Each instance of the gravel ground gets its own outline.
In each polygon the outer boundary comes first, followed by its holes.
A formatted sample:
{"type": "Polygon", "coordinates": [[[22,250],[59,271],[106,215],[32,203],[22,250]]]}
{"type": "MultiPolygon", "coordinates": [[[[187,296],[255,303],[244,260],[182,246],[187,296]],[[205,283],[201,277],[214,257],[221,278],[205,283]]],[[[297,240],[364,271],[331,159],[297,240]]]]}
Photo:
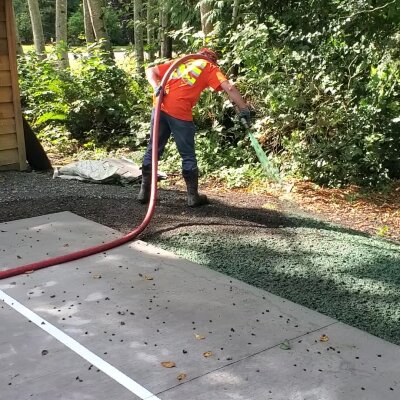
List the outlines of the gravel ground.
{"type": "MultiPolygon", "coordinates": [[[[317,220],[272,197],[231,192],[207,191],[213,204],[197,209],[188,209],[185,204],[185,194],[182,187],[177,186],[160,191],[156,212],[152,222],[140,238],[172,251],[184,257],[237,278],[352,325],[400,345],[400,254],[399,245],[317,220]]],[[[147,208],[134,202],[138,186],[127,187],[89,184],[52,178],[49,173],[35,173],[1,172],[0,177],[0,222],[63,211],[69,211],[125,233],[140,223],[147,208]]]]}

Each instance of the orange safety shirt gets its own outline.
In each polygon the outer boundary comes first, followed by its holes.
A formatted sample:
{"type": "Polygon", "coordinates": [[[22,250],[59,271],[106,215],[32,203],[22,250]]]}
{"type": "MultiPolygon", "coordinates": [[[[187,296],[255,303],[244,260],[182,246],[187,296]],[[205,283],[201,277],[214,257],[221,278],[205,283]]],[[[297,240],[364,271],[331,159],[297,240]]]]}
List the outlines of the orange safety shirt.
{"type": "MultiPolygon", "coordinates": [[[[201,92],[205,89],[210,87],[216,91],[222,90],[221,83],[227,81],[226,77],[215,64],[203,59],[192,59],[178,66],[176,70],[172,73],[166,86],[161,110],[171,116],[182,120],[193,121],[192,110],[199,99],[201,92]]],[[[161,79],[174,61],[171,61],[157,66],[161,79]]]]}

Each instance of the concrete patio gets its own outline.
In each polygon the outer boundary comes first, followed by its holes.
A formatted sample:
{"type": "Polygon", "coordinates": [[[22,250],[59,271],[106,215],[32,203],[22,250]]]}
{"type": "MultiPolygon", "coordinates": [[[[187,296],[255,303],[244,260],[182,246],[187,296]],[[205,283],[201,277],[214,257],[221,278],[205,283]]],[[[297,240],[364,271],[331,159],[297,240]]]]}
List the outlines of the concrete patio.
{"type": "MultiPolygon", "coordinates": [[[[87,400],[92,399],[233,400],[346,400],[353,398],[373,400],[400,399],[400,347],[281,298],[180,258],[141,241],[135,242],[91,257],[0,281],[0,361],[0,400],[40,399],[87,400]],[[164,368],[162,362],[174,362],[174,368],[164,368]]],[[[64,212],[0,224],[0,269],[6,269],[77,250],[118,237],[120,233],[71,213],[64,212]]]]}

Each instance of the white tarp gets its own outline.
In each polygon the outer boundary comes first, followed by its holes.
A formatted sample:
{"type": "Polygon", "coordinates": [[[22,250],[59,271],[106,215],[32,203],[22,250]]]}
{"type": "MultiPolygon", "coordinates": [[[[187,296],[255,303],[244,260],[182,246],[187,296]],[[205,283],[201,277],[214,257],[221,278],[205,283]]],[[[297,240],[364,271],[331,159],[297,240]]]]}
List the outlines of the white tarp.
{"type": "MultiPolygon", "coordinates": [[[[111,159],[99,160],[87,160],[75,162],[55,169],[54,172],[53,178],[72,179],[95,183],[117,183],[121,184],[140,183],[141,179],[141,168],[130,160],[122,159],[111,159]]],[[[160,175],[165,177],[165,173],[160,175]]]]}

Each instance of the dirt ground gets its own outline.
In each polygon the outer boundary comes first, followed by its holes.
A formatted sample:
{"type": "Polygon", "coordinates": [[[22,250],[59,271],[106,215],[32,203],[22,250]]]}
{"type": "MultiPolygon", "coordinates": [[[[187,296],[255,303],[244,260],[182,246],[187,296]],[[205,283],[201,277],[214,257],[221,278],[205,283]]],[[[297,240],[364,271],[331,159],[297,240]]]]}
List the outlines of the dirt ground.
{"type": "MultiPolygon", "coordinates": [[[[25,218],[62,211],[69,211],[115,229],[124,233],[128,232],[142,220],[148,206],[138,204],[135,199],[139,189],[137,185],[124,187],[112,185],[97,185],[59,179],[52,179],[51,173],[38,173],[2,172],[0,176],[0,222],[25,218]]],[[[155,234],[184,225],[191,226],[208,224],[223,225],[227,224],[240,230],[244,226],[250,226],[254,224],[277,226],[282,225],[287,219],[283,211],[288,212],[293,206],[271,195],[263,195],[209,188],[202,191],[210,197],[211,204],[203,207],[191,209],[186,206],[186,194],[181,181],[169,187],[159,190],[156,211],[152,221],[141,237],[145,240],[155,234]]]]}
{"type": "MultiPolygon", "coordinates": [[[[287,221],[286,214],[295,214],[315,218],[374,236],[382,237],[400,242],[400,183],[395,184],[388,193],[372,193],[366,194],[353,187],[345,189],[328,189],[320,188],[309,182],[295,182],[280,188],[272,187],[261,190],[256,187],[251,190],[230,190],[214,183],[202,184],[202,193],[207,194],[211,201],[210,205],[195,209],[189,209],[185,202],[185,189],[181,179],[173,179],[171,184],[159,191],[156,213],[151,224],[143,234],[143,239],[166,229],[172,229],[180,224],[191,225],[224,222],[236,226],[240,220],[240,227],[257,223],[278,226],[287,221]]],[[[36,173],[0,172],[0,222],[67,210],[75,213],[125,233],[131,230],[143,218],[147,206],[139,205],[135,200],[139,186],[124,187],[109,185],[96,185],[58,179],[52,179],[52,173],[36,173]]]]}
{"type": "MultiPolygon", "coordinates": [[[[160,189],[154,218],[139,238],[173,252],[182,257],[241,280],[400,345],[400,254],[398,245],[399,235],[399,192],[395,187],[389,195],[376,194],[367,197],[354,190],[345,191],[321,189],[307,183],[288,185],[283,189],[269,188],[269,192],[257,193],[248,191],[228,190],[215,184],[202,185],[202,192],[210,196],[211,204],[193,210],[186,206],[186,195],[181,180],[171,179],[171,186],[160,189]]],[[[139,186],[98,185],[53,178],[50,173],[0,172],[0,222],[15,220],[64,211],[69,211],[124,233],[129,232],[143,220],[147,207],[135,201],[139,186]]]]}
{"type": "Polygon", "coordinates": [[[321,188],[309,182],[297,182],[294,186],[293,190],[287,196],[283,196],[303,210],[317,216],[322,219],[372,235],[400,242],[400,182],[396,182],[383,190],[379,191],[365,190],[355,187],[350,187],[342,189],[333,189],[321,188]]]}

